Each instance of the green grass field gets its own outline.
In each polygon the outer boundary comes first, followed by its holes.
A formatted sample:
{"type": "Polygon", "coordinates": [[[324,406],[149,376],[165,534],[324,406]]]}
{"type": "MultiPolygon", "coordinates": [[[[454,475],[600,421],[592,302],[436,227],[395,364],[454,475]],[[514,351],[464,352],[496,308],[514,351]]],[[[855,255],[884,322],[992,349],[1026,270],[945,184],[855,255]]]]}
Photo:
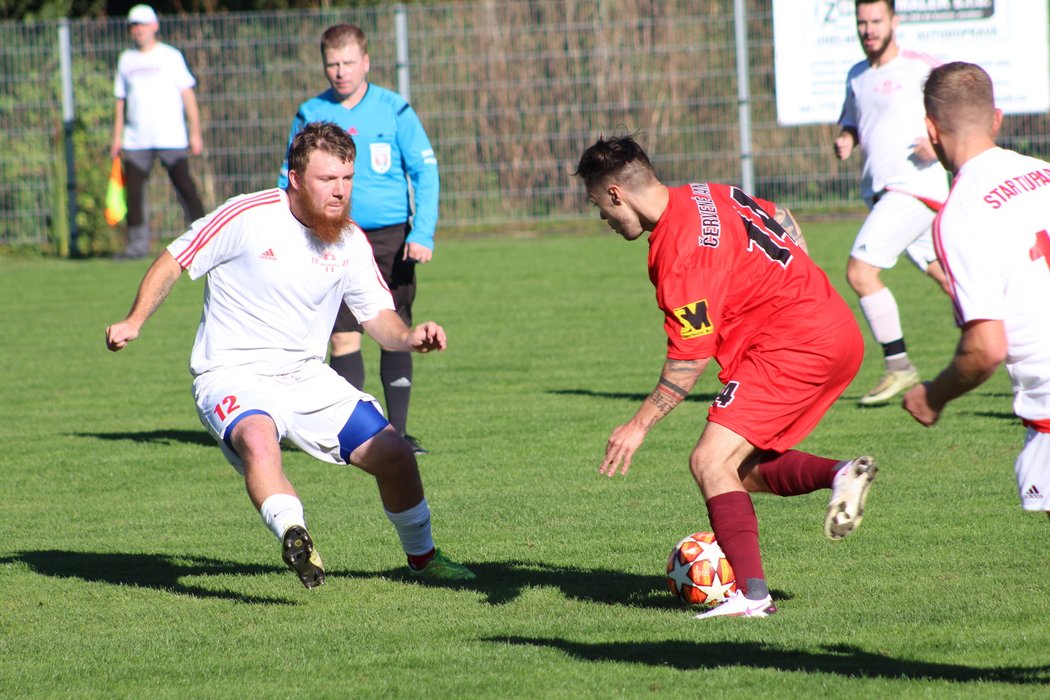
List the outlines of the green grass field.
{"type": "MultiPolygon", "coordinates": [[[[936,429],[924,430],[897,406],[860,410],[855,400],[879,378],[879,351],[869,338],[867,361],[854,384],[802,447],[834,458],[873,453],[882,465],[862,528],[843,543],[826,542],[821,529],[827,493],[794,498],[756,497],[766,571],[781,614],[765,620],[695,620],[667,594],[662,573],[668,551],[681,536],[709,527],[704,507],[686,461],[719,384],[710,372],[691,397],[650,434],[627,477],[608,480],[596,474],[606,439],[654,386],[664,357],[661,321],[645,271],[646,243],[628,243],[588,222],[581,235],[447,241],[421,273],[417,318],[441,321],[451,337],[448,352],[418,358],[410,428],[433,452],[420,460],[439,546],[478,572],[478,582],[456,589],[408,581],[399,545],[368,476],[287,452],[286,470],[304,498],[311,529],[328,569],[328,584],[308,592],[280,562],[278,546],[250,505],[239,479],[197,421],[189,390],[188,357],[200,311],[202,284],[183,279],[136,343],[115,356],[104,349],[104,327],[124,316],[146,264],[103,261],[0,260],[0,331],[5,361],[0,369],[0,515],[0,697],[43,697],[457,697],[1046,697],[1050,689],[1050,584],[1047,575],[1048,518],[1020,511],[1011,467],[1022,437],[1005,372],[952,406],[936,429]]],[[[887,277],[899,300],[912,356],[928,375],[946,363],[957,337],[947,299],[904,262],[887,277]]],[[[843,268],[857,222],[804,224],[814,256],[844,293],[843,268]]],[[[370,389],[378,392],[375,346],[367,346],[370,389]]]]}

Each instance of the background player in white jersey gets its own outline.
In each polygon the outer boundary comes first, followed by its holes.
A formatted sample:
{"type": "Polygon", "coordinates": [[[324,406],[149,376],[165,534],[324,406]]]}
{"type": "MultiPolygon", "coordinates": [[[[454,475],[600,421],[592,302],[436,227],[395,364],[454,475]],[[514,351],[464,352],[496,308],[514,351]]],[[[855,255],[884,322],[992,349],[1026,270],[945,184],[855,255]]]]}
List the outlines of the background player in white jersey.
{"type": "Polygon", "coordinates": [[[875,387],[859,400],[861,405],[881,404],[919,381],[919,373],[908,357],[897,303],[890,289],[881,280],[881,271],[893,267],[903,252],[922,270],[944,286],[944,274],[934,255],[930,229],[935,210],[947,195],[948,179],[925,135],[922,105],[922,82],[936,61],[928,56],[900,49],[895,38],[899,20],[892,0],[855,0],[857,30],[866,58],[849,69],[846,95],[839,123],[842,129],[833,146],[839,159],[847,159],[859,143],[864,158],[861,191],[870,213],[856,237],[847,266],[847,280],[859,298],[859,304],[876,341],[882,346],[886,370],[875,387]]]}
{"type": "Polygon", "coordinates": [[[995,107],[992,82],[987,73],[974,64],[955,62],[934,69],[924,87],[929,135],[941,162],[956,174],[950,195],[934,224],[934,241],[948,277],[961,334],[952,362],[933,380],[912,388],[904,396],[904,408],[926,427],[936,423],[946,403],[986,381],[1004,360],[1014,388],[1014,410],[1027,427],[1023,448],[1014,466],[1023,509],[1030,511],[1050,511],[1050,271],[1050,163],[996,147],[994,140],[1003,116],[995,107]]]}
{"type": "Polygon", "coordinates": [[[235,197],[201,220],[160,254],[146,273],[128,318],[107,328],[107,347],[116,352],[138,337],[141,327],[167,296],[185,269],[193,280],[207,275],[204,308],[190,362],[197,411],[231,464],[244,476],[248,495],[270,529],[282,542],[282,557],[308,589],[324,583],[324,567],[306,527],[302,504],[283,470],[279,441],[288,440],[318,459],[336,464],[353,464],[375,477],[384,509],[399,534],[413,576],[454,581],[474,579],[473,573],[439,553],[431,539],[430,513],[412,448],[384,419],[374,398],[349,385],[324,362],[329,334],[340,304],[345,302],[371,336],[386,347],[423,353],[446,348],[446,335],[441,326],[429,320],[410,329],[395,312],[391,295],[381,279],[364,233],[348,219],[356,148],[350,136],[335,124],[320,122],[306,126],[290,145],[289,187],[235,197]]]}

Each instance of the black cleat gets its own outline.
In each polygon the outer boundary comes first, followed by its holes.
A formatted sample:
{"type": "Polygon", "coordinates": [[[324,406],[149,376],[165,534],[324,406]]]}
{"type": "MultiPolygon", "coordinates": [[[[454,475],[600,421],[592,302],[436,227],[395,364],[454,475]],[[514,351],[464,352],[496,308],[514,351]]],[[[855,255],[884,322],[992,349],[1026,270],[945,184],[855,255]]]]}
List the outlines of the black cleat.
{"type": "Polygon", "coordinates": [[[403,437],[412,449],[415,455],[429,454],[429,451],[420,444],[417,438],[407,434],[406,433],[403,437]]]}
{"type": "Polygon", "coordinates": [[[319,554],[315,549],[310,535],[304,527],[297,525],[292,525],[286,530],[282,542],[283,546],[282,557],[287,566],[296,572],[304,586],[309,590],[323,584],[325,580],[323,563],[319,554]]]}

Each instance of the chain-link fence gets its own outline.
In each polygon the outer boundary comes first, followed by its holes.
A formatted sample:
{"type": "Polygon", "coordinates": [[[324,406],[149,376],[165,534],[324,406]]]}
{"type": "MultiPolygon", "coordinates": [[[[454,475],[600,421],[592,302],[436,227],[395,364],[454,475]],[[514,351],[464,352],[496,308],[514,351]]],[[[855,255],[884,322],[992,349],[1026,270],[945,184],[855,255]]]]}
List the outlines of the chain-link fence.
{"type": "MultiPolygon", "coordinates": [[[[411,99],[437,151],[442,183],[439,232],[459,227],[490,228],[494,233],[510,223],[589,217],[580,184],[570,176],[580,152],[600,133],[638,132],[663,179],[673,184],[695,179],[740,182],[740,147],[732,0],[480,0],[472,3],[406,5],[411,99]]],[[[58,252],[69,223],[67,194],[74,190],[81,252],[101,254],[116,249],[120,232],[105,225],[102,209],[113,115],[112,80],[118,53],[129,44],[125,19],[69,21],[76,108],[72,124],[62,122],[58,23],[0,23],[0,247],[28,246],[58,252]],[[64,128],[73,135],[76,188],[67,187],[64,128]]],[[[318,11],[161,17],[160,39],[181,49],[196,76],[206,152],[190,160],[208,209],[234,195],[275,186],[291,120],[299,103],[328,87],[320,65],[319,38],[324,28],[339,21],[359,24],[369,37],[372,83],[398,88],[395,21],[398,5],[318,11]]],[[[769,2],[749,0],[748,24],[754,193],[799,209],[857,207],[858,160],[838,163],[829,147],[837,129],[829,125],[779,127],[775,119],[772,24],[769,2]]],[[[185,227],[171,186],[158,166],[150,183],[151,224],[168,239],[185,227]]],[[[1004,142],[1034,155],[1047,156],[1047,117],[1008,117],[1004,142]]]]}

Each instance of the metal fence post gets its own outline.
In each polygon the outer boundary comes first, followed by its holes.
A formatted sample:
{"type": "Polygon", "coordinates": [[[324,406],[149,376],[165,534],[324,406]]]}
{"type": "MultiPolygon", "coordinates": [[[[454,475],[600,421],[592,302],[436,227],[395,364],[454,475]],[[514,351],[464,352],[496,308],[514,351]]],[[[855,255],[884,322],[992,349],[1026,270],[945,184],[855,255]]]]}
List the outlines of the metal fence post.
{"type": "Polygon", "coordinates": [[[75,109],[70,33],[70,26],[68,18],[61,18],[58,28],[62,93],[62,112],[65,147],[69,253],[71,257],[79,257],[77,215],[76,178],[73,133],[74,129],[75,109]]]}
{"type": "Polygon", "coordinates": [[[403,4],[398,3],[394,6],[396,39],[398,91],[406,101],[411,102],[408,33],[406,9],[403,4]]]}
{"type": "Polygon", "coordinates": [[[749,64],[747,30],[747,16],[745,0],[734,0],[734,12],[737,84],[740,140],[741,186],[748,193],[754,192],[754,183],[749,85],[749,64]]]}

